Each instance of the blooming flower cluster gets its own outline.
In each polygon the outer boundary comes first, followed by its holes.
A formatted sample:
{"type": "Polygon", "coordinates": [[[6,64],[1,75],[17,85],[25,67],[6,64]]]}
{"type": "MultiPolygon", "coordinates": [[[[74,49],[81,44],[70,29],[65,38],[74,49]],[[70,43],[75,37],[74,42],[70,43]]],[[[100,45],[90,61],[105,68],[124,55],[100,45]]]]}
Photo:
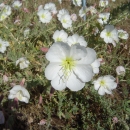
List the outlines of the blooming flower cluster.
{"type": "Polygon", "coordinates": [[[0,21],[2,21],[6,19],[11,13],[12,11],[10,6],[9,5],[5,5],[3,2],[0,7],[0,21]]]}
{"type": "MultiPolygon", "coordinates": [[[[112,43],[115,48],[120,39],[129,39],[129,34],[125,31],[121,29],[117,30],[113,25],[109,25],[110,14],[106,8],[105,12],[98,12],[98,7],[96,10],[96,5],[91,6],[82,8],[79,11],[79,15],[81,18],[89,14],[94,16],[98,16],[98,18],[92,17],[92,20],[87,22],[79,27],[77,20],[78,21],[77,15],[72,12],[71,15],[68,10],[63,8],[58,11],[54,3],[50,2],[45,4],[38,7],[36,12],[40,22],[45,23],[50,23],[53,17],[57,20],[52,21],[52,25],[59,22],[61,23],[63,28],[68,30],[65,32],[63,29],[55,31],[53,27],[49,36],[50,39],[51,35],[55,43],[49,48],[46,47],[41,49],[44,53],[46,59],[50,62],[45,69],[45,77],[50,80],[53,88],[60,91],[65,89],[66,87],[73,91],[78,91],[82,89],[85,85],[85,83],[91,81],[95,75],[99,73],[99,68],[101,64],[106,64],[104,58],[97,59],[96,53],[94,49],[88,47],[89,43],[85,39],[79,31],[84,28],[85,30],[84,36],[87,36],[89,29],[93,31],[91,36],[95,35],[96,39],[98,40],[97,36],[100,32],[100,36],[106,44],[112,43]],[[87,26],[88,22],[90,24],[90,28],[87,26]],[[74,25],[78,25],[78,30],[74,25]],[[55,14],[58,17],[54,17],[55,14]],[[85,29],[83,26],[85,24],[85,29]],[[52,36],[53,31],[54,32],[53,36],[52,36]]],[[[33,23],[26,24],[25,27],[19,26],[22,22],[21,16],[15,16],[17,13],[12,17],[18,17],[13,19],[15,21],[13,28],[11,25],[11,30],[5,26],[3,28],[9,29],[8,33],[11,37],[7,38],[13,40],[11,42],[5,41],[1,38],[6,38],[3,34],[0,39],[0,52],[3,57],[6,50],[7,51],[8,54],[7,47],[10,45],[12,48],[8,50],[11,50],[18,41],[21,43],[26,40],[30,42],[35,39],[37,44],[41,40],[43,40],[42,36],[46,36],[39,31],[41,27],[37,27],[37,28],[40,33],[37,37],[30,39],[30,37],[34,35],[31,30],[35,29],[35,27],[39,24],[36,24],[35,18],[28,19],[33,23]],[[15,27],[20,28],[20,35],[23,29],[22,35],[19,39],[19,35],[15,37],[16,32],[15,27]],[[15,41],[16,43],[12,43],[15,41]]],[[[114,77],[110,75],[106,75],[98,78],[98,79],[93,81],[94,86],[95,90],[97,90],[100,95],[108,94],[112,94],[112,90],[116,88],[117,84],[114,77]]],[[[27,103],[29,102],[30,96],[29,92],[21,85],[16,85],[9,91],[10,93],[7,99],[17,99],[20,101],[27,103]]],[[[16,0],[12,2],[12,6],[6,5],[4,3],[0,4],[0,21],[5,20],[12,12],[12,8],[14,12],[19,12],[17,9],[22,6],[21,0],[16,0]]],[[[31,63],[26,57],[22,51],[21,56],[14,62],[17,67],[18,65],[22,73],[25,68],[28,68],[31,63]]],[[[125,68],[121,66],[117,66],[116,71],[117,75],[125,75],[125,68]]],[[[99,7],[106,7],[109,4],[107,0],[99,0],[99,7]]],[[[72,0],[72,3],[76,6],[81,6],[83,0],[72,0]]],[[[4,83],[11,81],[6,74],[2,74],[4,83]]],[[[26,7],[21,10],[25,13],[31,12],[26,7]]],[[[9,57],[13,61],[10,57],[10,52],[7,56],[7,61],[9,57]]],[[[39,46],[36,45],[36,48],[34,46],[34,50],[38,48],[39,46]]],[[[61,5],[62,0],[58,0],[61,5]]],[[[29,51],[28,50],[26,54],[29,55],[29,51]]],[[[55,27],[59,29],[58,25],[55,27]]],[[[46,45],[50,45],[48,42],[46,45]]],[[[20,48],[22,46],[19,44],[20,48]]],[[[1,22],[2,24],[5,22],[1,22]]],[[[49,41],[47,38],[47,42],[49,41]]],[[[33,49],[31,53],[32,55],[33,49]]],[[[25,45],[26,48],[26,42],[25,45]]]]}
{"type": "Polygon", "coordinates": [[[50,61],[50,64],[46,67],[45,71],[45,75],[48,80],[51,80],[51,85],[57,90],[62,90],[66,88],[67,87],[73,91],[77,91],[82,89],[85,85],[85,82],[87,82],[91,80],[93,76],[93,70],[91,66],[91,62],[92,63],[95,61],[96,57],[96,53],[93,49],[89,48],[87,48],[87,49],[79,44],[75,44],[71,46],[70,46],[66,43],[60,42],[56,42],[51,46],[46,55],[47,60],[50,61]]]}
{"type": "Polygon", "coordinates": [[[58,19],[62,24],[63,27],[67,29],[67,28],[71,28],[72,26],[72,20],[70,15],[69,14],[68,10],[64,9],[63,9],[59,10],[59,11],[57,15],[58,19]]]}
{"type": "Polygon", "coordinates": [[[44,23],[49,23],[51,21],[52,17],[52,15],[57,13],[56,7],[55,4],[50,2],[50,3],[45,4],[44,8],[43,5],[40,5],[38,8],[38,10],[37,15],[38,15],[41,22],[44,23]]]}
{"type": "Polygon", "coordinates": [[[55,42],[50,48],[47,53],[46,56],[47,60],[51,62],[50,63],[46,68],[45,71],[45,75],[47,79],[52,80],[51,83],[52,87],[53,87],[57,90],[62,90],[66,88],[67,87],[73,91],[77,91],[80,90],[84,87],[85,83],[86,82],[90,81],[94,75],[95,73],[96,75],[99,71],[100,62],[96,59],[96,52],[92,49],[88,47],[86,49],[87,43],[83,36],[79,36],[78,34],[74,34],[74,35],[68,37],[68,35],[65,31],[61,30],[61,31],[58,30],[54,32],[53,38],[55,42]]]}
{"type": "Polygon", "coordinates": [[[87,7],[83,8],[83,6],[79,11],[79,16],[82,18],[83,17],[88,13],[90,13],[92,15],[96,14],[97,12],[96,8],[93,6],[89,6],[91,7],[87,7]]]}

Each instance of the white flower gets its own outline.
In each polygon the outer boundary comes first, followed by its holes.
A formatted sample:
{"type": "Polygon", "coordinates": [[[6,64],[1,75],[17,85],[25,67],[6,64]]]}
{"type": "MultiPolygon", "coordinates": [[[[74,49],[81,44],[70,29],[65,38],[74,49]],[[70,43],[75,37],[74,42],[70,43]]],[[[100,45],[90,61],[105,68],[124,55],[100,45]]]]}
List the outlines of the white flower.
{"type": "Polygon", "coordinates": [[[69,15],[69,14],[68,10],[64,9],[60,10],[59,9],[59,13],[57,15],[59,21],[61,21],[61,17],[67,14],[69,15]]]}
{"type": "Polygon", "coordinates": [[[97,58],[91,65],[93,69],[93,73],[96,74],[100,73],[99,72],[100,62],[97,58]]]}
{"type": "Polygon", "coordinates": [[[87,8],[84,9],[83,6],[79,11],[79,15],[81,18],[85,16],[87,12],[87,8]]]}
{"type": "Polygon", "coordinates": [[[30,32],[30,28],[26,28],[24,31],[24,37],[25,39],[29,37],[28,36],[30,32]]]}
{"type": "Polygon", "coordinates": [[[2,10],[4,8],[5,4],[3,3],[1,3],[0,6],[0,10],[2,10]]]}
{"type": "Polygon", "coordinates": [[[22,6],[22,2],[21,2],[18,0],[17,0],[13,2],[12,7],[16,9],[22,6]]]}
{"type": "Polygon", "coordinates": [[[9,5],[5,5],[3,9],[2,10],[2,14],[8,15],[9,16],[10,15],[12,11],[10,6],[9,5]]]}
{"type": "Polygon", "coordinates": [[[37,14],[38,15],[41,22],[44,23],[49,23],[50,22],[52,18],[51,14],[48,10],[40,9],[37,14]]]}
{"type": "Polygon", "coordinates": [[[67,42],[67,39],[68,35],[64,30],[58,31],[60,30],[56,30],[53,35],[53,38],[55,42],[61,42],[59,41],[63,42],[67,42]]]}
{"type": "Polygon", "coordinates": [[[61,5],[62,1],[63,0],[58,0],[61,5]]]}
{"type": "Polygon", "coordinates": [[[12,99],[17,98],[19,101],[27,103],[29,102],[30,96],[29,92],[27,91],[28,90],[23,87],[19,85],[15,85],[10,91],[10,93],[8,97],[8,99],[12,99]]]}
{"type": "Polygon", "coordinates": [[[77,15],[75,14],[71,14],[71,18],[73,22],[74,20],[74,23],[77,19],[77,15]]]}
{"type": "Polygon", "coordinates": [[[0,21],[2,21],[6,19],[11,13],[12,11],[11,12],[11,7],[7,5],[5,5],[1,8],[2,10],[0,12],[0,21]]]}
{"type": "Polygon", "coordinates": [[[51,62],[50,63],[46,68],[45,71],[45,75],[48,80],[51,80],[51,86],[57,90],[62,90],[66,88],[67,87],[73,91],[77,91],[82,89],[85,85],[85,82],[87,82],[91,80],[93,76],[92,68],[90,64],[94,61],[96,56],[93,49],[88,48],[86,49],[85,47],[81,46],[78,44],[72,45],[71,48],[68,44],[61,42],[57,42],[52,45],[46,55],[47,60],[51,62]]]}
{"type": "Polygon", "coordinates": [[[86,47],[87,46],[87,42],[85,40],[83,36],[79,36],[78,34],[74,34],[74,35],[68,37],[67,44],[68,42],[69,46],[79,43],[80,45],[86,47]]]}
{"type": "Polygon", "coordinates": [[[116,44],[114,43],[119,41],[118,37],[118,33],[117,29],[115,29],[113,25],[106,25],[104,30],[101,32],[100,37],[104,39],[105,43],[112,43],[114,46],[115,48],[116,44]]]}
{"type": "Polygon", "coordinates": [[[108,19],[109,21],[110,13],[100,13],[99,15],[99,19],[97,19],[99,23],[103,25],[103,24],[107,24],[108,19]]]}
{"type": "Polygon", "coordinates": [[[118,37],[122,39],[128,39],[129,37],[129,35],[126,31],[122,30],[118,30],[118,37]]]}
{"type": "Polygon", "coordinates": [[[117,83],[115,82],[115,78],[114,77],[110,75],[105,75],[107,76],[100,77],[92,83],[94,83],[94,86],[95,90],[98,90],[99,95],[104,95],[105,93],[110,94],[112,94],[112,90],[116,88],[117,87],[117,83]]]}
{"type": "Polygon", "coordinates": [[[6,20],[5,19],[9,16],[3,13],[1,14],[0,15],[0,21],[6,20]]]}
{"type": "Polygon", "coordinates": [[[125,68],[122,66],[118,66],[116,69],[117,75],[124,75],[125,73],[125,68]]]}
{"type": "Polygon", "coordinates": [[[20,58],[16,61],[16,67],[19,63],[20,65],[20,69],[22,69],[27,68],[30,62],[24,57],[20,58]]]}
{"type": "Polygon", "coordinates": [[[72,0],[73,4],[76,6],[81,6],[82,2],[82,0],[72,0]]]}
{"type": "Polygon", "coordinates": [[[38,13],[39,11],[44,9],[43,6],[44,5],[39,5],[38,8],[38,13]]]}
{"type": "Polygon", "coordinates": [[[44,9],[50,11],[52,14],[56,14],[57,12],[55,4],[50,2],[50,3],[45,4],[44,9]]]}
{"type": "Polygon", "coordinates": [[[99,6],[102,7],[106,7],[108,4],[108,0],[100,0],[99,2],[99,6]]]}
{"type": "Polygon", "coordinates": [[[92,15],[97,13],[97,11],[94,6],[91,6],[87,8],[86,12],[90,12],[92,15]]]}
{"type": "Polygon", "coordinates": [[[3,41],[0,37],[0,52],[3,53],[6,51],[6,47],[9,46],[9,42],[5,41],[3,41]]]}
{"type": "Polygon", "coordinates": [[[117,0],[112,0],[114,2],[117,0]]]}
{"type": "Polygon", "coordinates": [[[72,27],[72,21],[70,15],[66,14],[62,16],[61,19],[62,26],[66,29],[72,27]]]}

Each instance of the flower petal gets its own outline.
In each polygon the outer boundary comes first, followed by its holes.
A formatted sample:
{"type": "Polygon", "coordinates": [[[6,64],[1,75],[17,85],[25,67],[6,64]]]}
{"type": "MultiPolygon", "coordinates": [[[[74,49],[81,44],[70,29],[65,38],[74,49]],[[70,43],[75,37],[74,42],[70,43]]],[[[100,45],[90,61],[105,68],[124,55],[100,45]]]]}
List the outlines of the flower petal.
{"type": "Polygon", "coordinates": [[[45,72],[45,77],[49,80],[53,80],[57,75],[61,68],[60,63],[52,63],[52,62],[46,67],[45,72]]]}
{"type": "Polygon", "coordinates": [[[99,89],[100,85],[99,83],[95,81],[94,84],[94,89],[97,90],[99,89]]]}
{"type": "Polygon", "coordinates": [[[74,72],[78,78],[82,80],[83,82],[87,82],[91,80],[93,76],[93,74],[92,67],[89,65],[83,65],[80,64],[76,65],[76,66],[74,70],[74,72]]]}
{"type": "Polygon", "coordinates": [[[79,44],[75,44],[71,46],[70,54],[71,58],[72,56],[74,60],[79,60],[86,56],[87,54],[86,48],[82,46],[79,45],[79,44]]]}
{"type": "Polygon", "coordinates": [[[62,90],[66,88],[66,79],[64,77],[62,72],[60,71],[58,75],[57,73],[57,75],[51,82],[51,84],[54,89],[62,91],[62,90]]]}
{"type": "Polygon", "coordinates": [[[108,94],[112,94],[112,91],[107,89],[104,89],[104,91],[108,94]]]}
{"type": "Polygon", "coordinates": [[[17,96],[15,95],[13,95],[12,93],[8,95],[8,99],[13,99],[17,96]]]}
{"type": "Polygon", "coordinates": [[[30,102],[28,101],[30,100],[26,97],[22,97],[22,100],[19,100],[26,103],[30,102]]]}
{"type": "Polygon", "coordinates": [[[75,73],[71,73],[68,80],[67,79],[67,83],[66,86],[72,91],[78,91],[82,89],[85,85],[85,83],[84,83],[77,78],[74,74],[75,73]]]}
{"type": "Polygon", "coordinates": [[[96,59],[96,54],[95,50],[88,47],[87,49],[86,47],[87,53],[88,54],[79,61],[78,60],[78,64],[92,64],[96,59]]]}
{"type": "Polygon", "coordinates": [[[50,61],[51,62],[61,62],[61,60],[65,58],[65,57],[69,55],[70,48],[68,44],[61,42],[57,42],[53,44],[50,48],[46,54],[46,59],[50,61]]]}
{"type": "Polygon", "coordinates": [[[103,87],[100,87],[98,91],[99,95],[104,95],[105,93],[105,91],[103,87]]]}

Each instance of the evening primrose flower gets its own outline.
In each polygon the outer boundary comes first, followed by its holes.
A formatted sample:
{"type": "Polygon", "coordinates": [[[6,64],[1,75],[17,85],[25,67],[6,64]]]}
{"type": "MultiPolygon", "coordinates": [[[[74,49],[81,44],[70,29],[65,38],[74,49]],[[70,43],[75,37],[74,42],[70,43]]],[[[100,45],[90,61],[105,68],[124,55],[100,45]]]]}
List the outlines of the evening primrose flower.
{"type": "Polygon", "coordinates": [[[74,34],[74,35],[68,37],[67,43],[71,46],[71,45],[79,43],[80,45],[86,47],[87,46],[87,42],[85,40],[83,36],[79,36],[78,34],[74,34]]]}
{"type": "Polygon", "coordinates": [[[61,42],[59,41],[63,42],[67,42],[67,39],[68,35],[64,30],[58,31],[60,30],[56,30],[53,35],[53,38],[55,42],[61,42]]]}
{"type": "Polygon", "coordinates": [[[45,77],[49,80],[51,80],[51,86],[57,90],[61,90],[60,91],[68,87],[70,90],[75,91],[81,90],[85,85],[85,82],[87,82],[91,80],[93,76],[92,68],[90,64],[94,61],[96,56],[95,53],[92,52],[95,50],[88,48],[87,50],[85,47],[78,45],[80,44],[75,44],[70,47],[68,44],[61,42],[55,42],[50,48],[46,54],[46,59],[51,62],[49,64],[45,69],[45,77]]]}
{"type": "Polygon", "coordinates": [[[115,78],[114,77],[110,75],[105,75],[107,76],[100,77],[96,80],[93,82],[95,90],[98,90],[99,95],[104,95],[105,93],[110,94],[112,94],[112,90],[116,88],[117,87],[117,83],[115,82],[115,78]]]}
{"type": "Polygon", "coordinates": [[[101,32],[100,37],[103,38],[105,43],[112,43],[114,46],[115,48],[116,44],[117,43],[114,43],[119,41],[118,37],[118,33],[117,29],[115,29],[113,25],[106,25],[104,30],[101,32]]]}
{"type": "Polygon", "coordinates": [[[24,57],[19,58],[16,62],[16,67],[19,63],[20,66],[20,69],[23,69],[28,67],[30,62],[24,57]]]}
{"type": "Polygon", "coordinates": [[[63,0],[58,0],[61,5],[62,1],[63,0]]]}
{"type": "Polygon", "coordinates": [[[87,8],[86,12],[90,12],[91,14],[92,15],[97,13],[97,11],[94,6],[91,6],[87,8]]]}
{"type": "Polygon", "coordinates": [[[50,22],[52,18],[51,14],[48,10],[40,9],[39,10],[37,14],[38,15],[41,22],[44,23],[49,23],[50,22]]]}
{"type": "Polygon", "coordinates": [[[61,17],[67,14],[69,15],[69,14],[68,10],[64,9],[60,10],[59,9],[59,13],[57,15],[59,21],[61,21],[61,17]]]}
{"type": "Polygon", "coordinates": [[[5,5],[2,10],[2,14],[3,13],[9,16],[10,15],[12,11],[10,6],[9,5],[5,5]]]}
{"type": "Polygon", "coordinates": [[[79,15],[81,18],[85,16],[87,12],[87,8],[86,7],[84,8],[82,7],[79,11],[79,15]]]}
{"type": "Polygon", "coordinates": [[[100,0],[99,2],[99,6],[102,7],[106,7],[108,4],[108,0],[100,0]]]}
{"type": "Polygon", "coordinates": [[[30,98],[30,95],[27,89],[26,90],[23,86],[17,85],[15,85],[10,91],[10,93],[8,97],[8,99],[12,99],[16,98],[20,101],[23,102],[28,103],[30,98]]]}
{"type": "Polygon", "coordinates": [[[0,5],[0,10],[2,10],[5,5],[6,4],[2,3],[0,5]]]}
{"type": "Polygon", "coordinates": [[[100,12],[99,17],[97,20],[99,23],[103,25],[103,24],[107,24],[108,19],[109,21],[110,13],[101,13],[100,12]]]}
{"type": "Polygon", "coordinates": [[[2,21],[6,19],[11,13],[12,11],[11,12],[11,7],[8,5],[4,5],[1,10],[0,13],[0,21],[2,21]]]}
{"type": "Polygon", "coordinates": [[[12,7],[16,9],[17,9],[22,6],[22,2],[18,0],[17,0],[13,2],[12,7]]]}
{"type": "Polygon", "coordinates": [[[57,12],[56,7],[54,3],[50,2],[50,3],[45,4],[44,9],[47,10],[53,14],[56,14],[57,12]]]}
{"type": "Polygon", "coordinates": [[[67,14],[66,14],[62,16],[61,19],[62,26],[66,29],[72,27],[72,23],[71,16],[67,14]]]}
{"type": "Polygon", "coordinates": [[[125,73],[125,68],[122,66],[118,66],[116,69],[117,76],[118,75],[124,75],[125,73]]]}
{"type": "Polygon", "coordinates": [[[82,2],[82,0],[72,0],[73,4],[76,6],[81,6],[82,2]]]}
{"type": "Polygon", "coordinates": [[[98,74],[99,73],[100,61],[97,59],[91,64],[93,71],[94,74],[98,74]]]}
{"type": "Polygon", "coordinates": [[[5,41],[3,41],[0,37],[0,52],[3,53],[5,52],[7,47],[9,46],[9,42],[5,41]]]}
{"type": "Polygon", "coordinates": [[[122,30],[118,30],[118,37],[122,39],[126,39],[125,40],[129,38],[129,34],[125,31],[121,29],[122,30]]]}

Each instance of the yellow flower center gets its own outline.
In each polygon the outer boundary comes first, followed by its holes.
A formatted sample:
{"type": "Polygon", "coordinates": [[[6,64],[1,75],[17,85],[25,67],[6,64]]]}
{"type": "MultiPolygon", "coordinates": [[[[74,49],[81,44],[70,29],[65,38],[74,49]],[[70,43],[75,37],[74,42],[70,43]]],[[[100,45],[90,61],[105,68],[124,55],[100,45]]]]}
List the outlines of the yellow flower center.
{"type": "Polygon", "coordinates": [[[43,13],[41,16],[44,20],[45,16],[43,13]]]}
{"type": "Polygon", "coordinates": [[[66,23],[67,22],[64,18],[63,21],[63,23],[66,23]]]}
{"type": "Polygon", "coordinates": [[[56,40],[57,41],[61,41],[62,39],[58,37],[56,40]]]}
{"type": "Polygon", "coordinates": [[[1,15],[1,20],[3,20],[7,17],[5,15],[1,15]]]}
{"type": "Polygon", "coordinates": [[[105,16],[103,19],[104,21],[108,19],[106,18],[105,16]]]}
{"type": "Polygon", "coordinates": [[[100,83],[101,86],[105,86],[105,81],[103,80],[101,80],[100,83]]]}
{"type": "Polygon", "coordinates": [[[108,37],[112,36],[111,35],[111,32],[107,32],[106,35],[108,37]]]}
{"type": "Polygon", "coordinates": [[[75,60],[74,62],[73,58],[69,57],[67,57],[62,61],[62,65],[65,78],[68,77],[68,76],[75,66],[75,60]]]}

